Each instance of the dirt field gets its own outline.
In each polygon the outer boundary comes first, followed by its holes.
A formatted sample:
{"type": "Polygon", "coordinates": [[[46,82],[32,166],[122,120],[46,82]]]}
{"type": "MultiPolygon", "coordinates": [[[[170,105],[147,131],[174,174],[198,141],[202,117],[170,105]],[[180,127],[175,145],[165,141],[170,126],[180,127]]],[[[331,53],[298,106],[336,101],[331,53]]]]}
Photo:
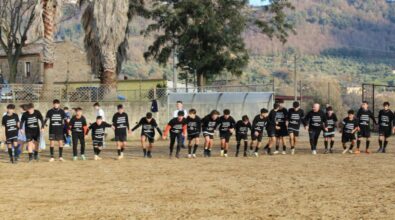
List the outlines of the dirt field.
{"type": "MultiPolygon", "coordinates": [[[[133,141],[133,147],[129,148],[123,161],[115,161],[116,152],[112,146],[104,151],[102,161],[70,161],[70,150],[66,150],[67,162],[46,163],[48,152],[43,152],[40,163],[26,164],[26,154],[24,161],[16,165],[8,164],[6,152],[1,152],[0,175],[0,183],[2,187],[0,194],[0,219],[395,219],[395,165],[394,144],[390,144],[389,154],[355,155],[341,155],[339,144],[336,154],[311,156],[305,146],[294,155],[262,156],[258,158],[230,158],[167,159],[167,142],[158,142],[153,159],[142,159],[137,143],[133,141]]],[[[89,146],[88,157],[92,159],[92,151],[89,146]]],[[[377,144],[372,143],[372,149],[376,149],[377,144]]]]}

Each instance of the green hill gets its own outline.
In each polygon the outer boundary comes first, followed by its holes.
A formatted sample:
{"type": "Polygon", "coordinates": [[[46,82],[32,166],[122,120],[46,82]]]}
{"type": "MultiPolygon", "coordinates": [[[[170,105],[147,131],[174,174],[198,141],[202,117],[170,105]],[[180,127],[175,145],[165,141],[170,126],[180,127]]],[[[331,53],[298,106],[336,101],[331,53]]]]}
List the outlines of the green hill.
{"type": "MultiPolygon", "coordinates": [[[[287,44],[283,45],[276,40],[271,41],[262,35],[251,31],[244,34],[246,43],[251,55],[251,62],[242,77],[241,83],[263,82],[271,80],[273,76],[279,81],[286,84],[293,83],[290,75],[294,69],[294,53],[298,56],[296,68],[300,78],[306,80],[319,81],[321,77],[332,78],[345,84],[358,84],[362,82],[371,82],[395,84],[395,78],[392,74],[392,68],[395,64],[395,4],[389,4],[382,0],[292,0],[296,11],[289,11],[289,18],[295,25],[297,35],[291,36],[287,44]]],[[[152,39],[145,39],[138,34],[149,22],[141,18],[136,18],[131,25],[129,55],[130,59],[124,65],[123,73],[132,78],[156,78],[164,75],[170,77],[171,73],[169,68],[163,68],[154,63],[146,63],[141,55],[152,39]]],[[[60,23],[57,38],[62,39],[69,39],[82,45],[83,31],[79,21],[81,12],[77,6],[66,5],[63,10],[65,19],[60,23]]],[[[251,12],[258,16],[263,12],[260,8],[251,8],[251,12]]]]}

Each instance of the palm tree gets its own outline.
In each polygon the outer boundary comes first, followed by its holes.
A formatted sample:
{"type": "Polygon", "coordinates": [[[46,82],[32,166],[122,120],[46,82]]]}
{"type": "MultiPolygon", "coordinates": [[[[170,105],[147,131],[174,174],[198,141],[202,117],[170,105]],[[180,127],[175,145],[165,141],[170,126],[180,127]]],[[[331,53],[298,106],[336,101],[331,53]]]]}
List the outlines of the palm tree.
{"type": "Polygon", "coordinates": [[[101,84],[107,89],[115,91],[117,83],[117,74],[120,72],[122,63],[126,57],[128,24],[137,13],[142,14],[144,2],[143,0],[118,0],[114,1],[104,0],[97,0],[93,1],[85,0],[80,0],[80,6],[85,8],[82,17],[82,22],[85,33],[84,42],[88,59],[91,63],[92,73],[98,75],[101,81],[101,84]]]}
{"type": "Polygon", "coordinates": [[[43,53],[44,71],[44,75],[43,79],[44,83],[43,94],[51,94],[47,91],[50,91],[53,84],[55,78],[53,72],[53,67],[55,59],[54,55],[54,32],[56,28],[56,24],[58,19],[61,15],[62,0],[41,0],[42,8],[42,21],[41,23],[43,31],[43,53]]]}

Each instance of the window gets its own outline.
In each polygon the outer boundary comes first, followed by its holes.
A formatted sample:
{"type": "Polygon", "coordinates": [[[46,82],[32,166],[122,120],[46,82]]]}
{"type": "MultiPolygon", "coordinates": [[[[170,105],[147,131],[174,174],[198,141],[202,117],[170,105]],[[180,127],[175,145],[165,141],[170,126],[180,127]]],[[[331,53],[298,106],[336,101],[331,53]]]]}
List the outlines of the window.
{"type": "Polygon", "coordinates": [[[25,65],[25,75],[26,77],[30,77],[31,75],[31,63],[30,62],[26,62],[25,65]]]}

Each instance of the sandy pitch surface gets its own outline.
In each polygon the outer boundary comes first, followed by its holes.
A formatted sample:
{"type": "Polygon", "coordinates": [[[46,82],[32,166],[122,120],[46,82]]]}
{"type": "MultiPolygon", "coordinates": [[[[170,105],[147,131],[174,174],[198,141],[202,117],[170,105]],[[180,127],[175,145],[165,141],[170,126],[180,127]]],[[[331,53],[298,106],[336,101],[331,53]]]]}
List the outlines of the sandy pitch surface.
{"type": "MultiPolygon", "coordinates": [[[[28,164],[24,161],[16,165],[12,165],[7,162],[7,155],[2,150],[0,165],[0,208],[1,212],[0,219],[395,219],[395,155],[392,145],[388,154],[356,155],[339,155],[340,146],[336,144],[337,152],[332,155],[310,155],[307,147],[301,147],[297,155],[262,156],[258,158],[233,158],[234,150],[233,145],[229,158],[168,159],[167,154],[167,142],[162,141],[157,143],[153,159],[143,159],[137,142],[133,142],[131,147],[126,151],[126,160],[115,161],[116,153],[112,144],[103,153],[103,161],[92,160],[72,162],[69,149],[65,154],[66,162],[47,163],[48,152],[43,152],[41,162],[28,164]]],[[[88,158],[92,159],[92,149],[88,147],[88,158]]],[[[217,146],[214,156],[219,155],[217,146]]],[[[372,150],[377,145],[372,141],[372,150]]]]}

